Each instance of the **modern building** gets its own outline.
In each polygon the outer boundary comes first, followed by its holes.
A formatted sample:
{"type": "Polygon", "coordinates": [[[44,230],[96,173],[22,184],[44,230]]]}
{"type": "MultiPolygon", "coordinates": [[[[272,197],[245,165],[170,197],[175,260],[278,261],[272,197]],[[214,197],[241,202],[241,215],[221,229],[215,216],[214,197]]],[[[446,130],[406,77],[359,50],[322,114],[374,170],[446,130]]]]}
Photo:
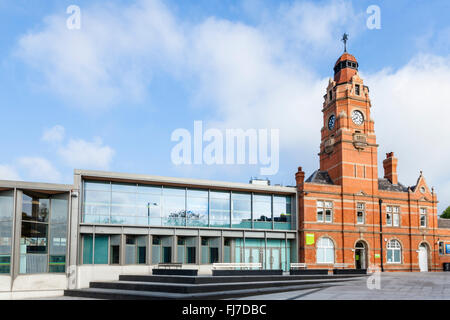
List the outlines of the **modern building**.
{"type": "Polygon", "coordinates": [[[298,244],[297,239],[296,188],[256,183],[247,184],[90,171],[75,170],[74,185],[61,185],[0,181],[0,257],[1,261],[0,278],[0,297],[24,297],[34,293],[40,296],[60,294],[62,289],[88,287],[90,280],[116,280],[119,274],[149,274],[152,267],[162,262],[180,262],[187,268],[198,268],[200,273],[209,273],[214,262],[260,262],[265,269],[279,269],[288,270],[291,261],[297,261],[298,244]]]}
{"type": "Polygon", "coordinates": [[[0,298],[17,298],[60,295],[64,289],[87,288],[90,281],[116,280],[120,274],[149,274],[154,266],[162,262],[179,262],[186,268],[198,268],[200,273],[209,273],[214,262],[260,262],[264,268],[289,270],[291,262],[305,262],[309,268],[367,268],[374,265],[385,271],[441,271],[443,262],[450,262],[450,225],[438,219],[436,192],[429,188],[421,173],[415,186],[406,187],[397,180],[397,158],[390,152],[383,163],[384,177],[380,179],[378,173],[376,140],[368,88],[358,74],[358,63],[352,55],[345,53],[336,61],[334,80],[330,79],[324,98],[322,137],[320,145],[320,167],[307,180],[301,166],[295,176],[295,187],[271,186],[268,181],[254,179],[248,184],[81,170],[75,170],[73,185],[0,181],[0,298]]]}

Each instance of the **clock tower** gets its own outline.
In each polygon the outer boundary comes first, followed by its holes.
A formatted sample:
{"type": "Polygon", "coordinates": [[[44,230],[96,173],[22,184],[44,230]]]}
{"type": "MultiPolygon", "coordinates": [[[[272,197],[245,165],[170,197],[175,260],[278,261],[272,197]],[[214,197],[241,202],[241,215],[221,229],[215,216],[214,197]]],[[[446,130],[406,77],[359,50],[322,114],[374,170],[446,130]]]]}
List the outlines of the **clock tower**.
{"type": "Polygon", "coordinates": [[[360,77],[358,71],[359,64],[354,56],[344,51],[334,65],[334,79],[330,78],[323,104],[323,126],[321,130],[320,161],[320,171],[326,171],[334,184],[341,186],[343,192],[355,193],[362,192],[368,194],[375,194],[378,189],[377,158],[377,147],[373,121],[370,114],[371,104],[369,96],[369,89],[360,77]]]}

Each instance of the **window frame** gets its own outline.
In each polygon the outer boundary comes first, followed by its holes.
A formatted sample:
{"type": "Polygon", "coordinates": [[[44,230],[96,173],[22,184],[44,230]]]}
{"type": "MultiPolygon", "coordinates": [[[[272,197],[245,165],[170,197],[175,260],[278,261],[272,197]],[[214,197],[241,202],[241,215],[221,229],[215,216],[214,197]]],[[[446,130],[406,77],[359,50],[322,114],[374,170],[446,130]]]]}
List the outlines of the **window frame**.
{"type": "Polygon", "coordinates": [[[386,263],[389,264],[402,264],[402,249],[403,251],[402,245],[399,240],[395,239],[392,239],[388,241],[386,245],[386,263]],[[399,251],[399,261],[396,261],[394,260],[395,256],[394,252],[396,251],[399,251]],[[389,261],[388,259],[389,251],[392,251],[392,255],[393,261],[389,261]],[[398,247],[390,247],[390,243],[391,245],[393,243],[398,244],[398,247]]]}
{"type": "Polygon", "coordinates": [[[395,227],[401,227],[401,221],[400,206],[391,205],[387,205],[386,208],[386,216],[385,214],[386,220],[385,224],[386,226],[395,227]],[[390,223],[388,223],[388,215],[390,215],[390,223]],[[396,218],[397,216],[397,224],[395,224],[396,218]]]}
{"type": "Polygon", "coordinates": [[[365,224],[366,212],[366,206],[364,202],[357,202],[356,205],[356,224],[365,224]],[[358,219],[358,214],[361,210],[362,212],[362,222],[359,222],[358,219]],[[362,204],[362,208],[358,208],[360,204],[361,206],[362,204]]]}
{"type": "Polygon", "coordinates": [[[419,227],[422,228],[427,228],[428,223],[427,210],[428,212],[427,208],[421,207],[419,209],[419,227]],[[424,217],[424,225],[422,225],[422,217],[424,217]]]}
{"type": "Polygon", "coordinates": [[[317,200],[316,203],[316,222],[323,223],[333,223],[333,217],[334,205],[333,201],[325,200],[317,200]],[[322,209],[322,220],[319,220],[318,217],[319,213],[319,209],[322,209]],[[326,211],[329,210],[330,212],[330,219],[328,222],[326,217],[327,215],[326,211]],[[322,203],[322,206],[319,206],[319,203],[322,203]],[[331,205],[327,207],[327,204],[329,204],[331,205]]]}
{"type": "Polygon", "coordinates": [[[334,264],[335,262],[335,244],[333,240],[329,237],[325,236],[320,238],[317,242],[316,253],[316,263],[319,264],[334,264]],[[326,260],[327,256],[326,251],[331,249],[332,251],[332,261],[328,261],[326,260]],[[323,250],[324,252],[324,261],[319,261],[319,253],[318,255],[319,250],[323,250]],[[328,244],[332,243],[331,244],[331,246],[328,246],[320,247],[321,243],[324,240],[328,240],[328,244]]]}

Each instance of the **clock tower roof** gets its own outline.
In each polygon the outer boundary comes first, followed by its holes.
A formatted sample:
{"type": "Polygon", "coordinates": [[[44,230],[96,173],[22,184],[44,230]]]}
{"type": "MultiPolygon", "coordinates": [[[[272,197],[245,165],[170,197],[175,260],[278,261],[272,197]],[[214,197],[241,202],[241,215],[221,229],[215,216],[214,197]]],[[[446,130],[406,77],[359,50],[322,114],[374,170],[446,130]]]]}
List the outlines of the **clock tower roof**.
{"type": "Polygon", "coordinates": [[[334,69],[334,79],[337,84],[349,82],[354,75],[358,72],[358,68],[359,64],[354,56],[346,52],[344,52],[338,59],[335,64],[334,69]]]}

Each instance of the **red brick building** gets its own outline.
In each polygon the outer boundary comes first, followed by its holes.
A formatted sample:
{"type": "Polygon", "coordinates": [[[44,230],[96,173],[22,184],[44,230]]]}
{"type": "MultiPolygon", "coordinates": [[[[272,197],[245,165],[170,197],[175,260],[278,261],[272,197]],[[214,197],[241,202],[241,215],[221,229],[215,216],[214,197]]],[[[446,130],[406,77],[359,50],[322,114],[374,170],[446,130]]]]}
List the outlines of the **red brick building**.
{"type": "Polygon", "coordinates": [[[334,80],[330,79],[324,98],[323,109],[323,126],[321,130],[320,156],[320,169],[315,171],[307,180],[301,166],[296,174],[296,182],[298,190],[299,220],[299,261],[307,264],[309,268],[328,268],[339,267],[364,269],[375,265],[386,271],[433,271],[442,270],[444,262],[450,262],[450,228],[443,222],[438,223],[437,196],[433,188],[429,188],[421,172],[415,186],[406,187],[399,182],[397,174],[397,159],[393,152],[387,154],[383,164],[383,178],[379,178],[377,161],[378,157],[378,146],[371,111],[371,102],[368,88],[358,74],[358,63],[354,56],[345,52],[337,61],[334,68],[334,80]]]}

